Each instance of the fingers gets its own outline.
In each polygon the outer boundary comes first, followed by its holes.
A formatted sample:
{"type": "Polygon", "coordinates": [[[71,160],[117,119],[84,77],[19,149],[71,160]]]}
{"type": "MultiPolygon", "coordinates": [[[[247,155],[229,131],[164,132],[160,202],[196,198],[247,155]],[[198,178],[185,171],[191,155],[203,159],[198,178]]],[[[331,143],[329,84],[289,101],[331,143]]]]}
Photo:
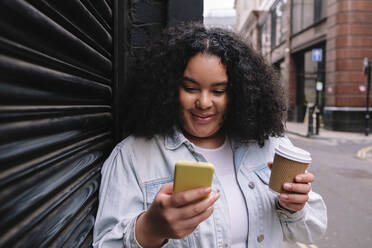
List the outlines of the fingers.
{"type": "Polygon", "coordinates": [[[158,236],[164,238],[164,237],[171,238],[183,238],[194,230],[199,224],[210,216],[213,212],[213,205],[218,199],[220,195],[217,193],[212,194],[208,197],[211,191],[211,187],[203,187],[174,194],[170,194],[173,190],[173,184],[170,183],[162,186],[150,207],[146,213],[148,223],[152,223],[152,226],[157,226],[158,236]]]}
{"type": "Polygon", "coordinates": [[[161,187],[158,193],[172,194],[173,192],[173,182],[170,183],[166,184],[165,184],[161,187]]]}
{"type": "Polygon", "coordinates": [[[304,208],[305,205],[309,198],[307,194],[280,194],[279,199],[279,204],[283,207],[289,210],[294,211],[299,211],[304,208]]]}
{"type": "Polygon", "coordinates": [[[171,201],[179,201],[177,204],[181,204],[177,207],[173,207],[174,203],[169,204],[166,210],[162,214],[164,219],[167,224],[170,236],[169,237],[178,239],[184,237],[193,231],[199,224],[210,216],[213,212],[213,204],[219,199],[220,195],[219,193],[213,193],[208,197],[197,202],[194,201],[200,199],[199,195],[206,196],[205,192],[208,192],[208,189],[202,188],[196,189],[198,190],[187,191],[172,195],[169,199],[171,201]],[[185,206],[184,201],[189,203],[185,206]],[[182,193],[190,193],[188,194],[180,194],[182,193]],[[175,198],[172,200],[170,198],[175,198]]]}
{"type": "Polygon", "coordinates": [[[307,194],[280,194],[279,199],[281,202],[292,203],[299,204],[303,204],[307,202],[309,198],[307,194]]]}
{"type": "Polygon", "coordinates": [[[172,230],[171,235],[168,236],[171,238],[179,239],[183,238],[193,232],[198,225],[212,215],[213,211],[213,207],[207,208],[204,212],[199,215],[195,216],[192,218],[178,222],[177,221],[177,225],[172,226],[172,230]]]}
{"type": "Polygon", "coordinates": [[[202,214],[204,212],[209,208],[219,199],[220,195],[219,193],[213,193],[207,198],[203,200],[193,204],[191,204],[185,207],[182,214],[184,219],[188,219],[195,216],[202,214]]]}
{"type": "Polygon", "coordinates": [[[310,183],[314,181],[315,179],[314,175],[310,173],[303,173],[305,174],[300,174],[295,177],[295,181],[298,183],[310,183]]]}
{"type": "Polygon", "coordinates": [[[212,215],[213,211],[213,206],[211,206],[204,211],[200,214],[191,218],[182,221],[177,223],[172,231],[172,233],[171,237],[174,238],[179,239],[184,237],[192,232],[201,222],[205,220],[212,215]]]}
{"type": "Polygon", "coordinates": [[[309,184],[297,183],[284,183],[283,188],[287,191],[296,193],[305,194],[309,193],[311,189],[311,186],[309,184]]]}
{"type": "Polygon", "coordinates": [[[307,194],[309,193],[311,189],[311,185],[309,183],[313,182],[315,179],[314,175],[310,173],[303,173],[305,174],[300,174],[295,177],[295,183],[285,183],[284,182],[283,187],[286,191],[303,194],[307,194]]]}
{"type": "Polygon", "coordinates": [[[214,209],[213,206],[210,206],[210,207],[206,209],[201,213],[200,214],[186,220],[183,223],[186,229],[187,228],[194,228],[202,222],[212,215],[214,209]]]}
{"type": "Polygon", "coordinates": [[[311,189],[311,185],[309,183],[313,182],[314,180],[314,175],[310,173],[306,173],[304,174],[300,174],[295,177],[295,179],[296,183],[285,183],[283,184],[283,188],[287,191],[295,193],[303,194],[307,194],[309,193],[311,189]]]}
{"type": "Polygon", "coordinates": [[[295,183],[284,183],[283,188],[290,193],[280,194],[279,199],[279,204],[285,208],[294,211],[302,210],[309,198],[308,194],[311,190],[311,185],[309,184],[315,180],[314,174],[308,173],[303,173],[305,174],[300,174],[295,177],[295,183]]]}
{"type": "Polygon", "coordinates": [[[200,188],[194,189],[178,193],[177,193],[173,195],[172,196],[170,200],[173,207],[181,207],[189,204],[195,201],[207,196],[211,191],[211,188],[209,187],[202,187],[200,188]]]}

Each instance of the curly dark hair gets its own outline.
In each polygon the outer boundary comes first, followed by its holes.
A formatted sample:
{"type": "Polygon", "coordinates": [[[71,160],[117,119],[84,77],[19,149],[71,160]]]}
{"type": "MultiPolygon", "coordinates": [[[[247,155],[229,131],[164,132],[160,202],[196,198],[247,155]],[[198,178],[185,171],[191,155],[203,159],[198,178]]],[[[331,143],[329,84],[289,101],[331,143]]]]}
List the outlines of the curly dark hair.
{"type": "Polygon", "coordinates": [[[125,110],[125,133],[140,136],[151,137],[156,134],[169,134],[173,132],[173,126],[180,125],[179,114],[179,95],[178,91],[179,85],[182,81],[184,71],[190,58],[200,53],[217,56],[226,68],[228,79],[228,94],[229,100],[223,128],[230,136],[236,138],[245,143],[255,141],[262,147],[269,136],[282,136],[284,132],[284,122],[287,109],[284,92],[281,86],[278,75],[274,69],[266,63],[264,59],[238,36],[232,32],[219,28],[207,28],[197,23],[190,23],[181,25],[166,30],[159,41],[153,43],[149,49],[135,59],[131,67],[129,81],[132,85],[132,89],[126,99],[128,104],[125,110]]]}

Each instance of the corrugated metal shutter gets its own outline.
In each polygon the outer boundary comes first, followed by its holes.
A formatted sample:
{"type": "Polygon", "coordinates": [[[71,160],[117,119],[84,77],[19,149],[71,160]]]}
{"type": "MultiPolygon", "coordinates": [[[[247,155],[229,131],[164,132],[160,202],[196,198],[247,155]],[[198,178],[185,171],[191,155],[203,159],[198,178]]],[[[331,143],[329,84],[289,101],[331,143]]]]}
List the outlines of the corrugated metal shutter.
{"type": "Polygon", "coordinates": [[[0,0],[0,217],[0,247],[69,247],[90,246],[92,241],[92,232],[97,204],[101,165],[113,147],[114,135],[112,107],[116,76],[113,70],[114,31],[113,5],[117,6],[117,1],[104,0],[0,0]]]}

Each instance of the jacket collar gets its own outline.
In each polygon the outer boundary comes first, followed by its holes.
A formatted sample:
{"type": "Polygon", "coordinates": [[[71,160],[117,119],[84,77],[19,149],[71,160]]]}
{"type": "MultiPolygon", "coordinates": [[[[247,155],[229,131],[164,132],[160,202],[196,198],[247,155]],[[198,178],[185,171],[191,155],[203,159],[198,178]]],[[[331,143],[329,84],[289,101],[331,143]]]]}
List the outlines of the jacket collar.
{"type": "Polygon", "coordinates": [[[191,142],[187,140],[178,127],[173,127],[173,133],[170,135],[166,135],[165,138],[165,147],[170,150],[174,150],[178,148],[183,144],[185,143],[187,146],[191,146],[191,142]]]}
{"type": "MultiPolygon", "coordinates": [[[[238,173],[240,168],[243,163],[251,164],[255,164],[257,163],[255,155],[259,149],[258,144],[254,141],[247,143],[243,143],[236,139],[230,137],[230,140],[232,148],[233,154],[236,173],[238,173]]],[[[178,127],[174,127],[172,135],[165,135],[165,145],[166,149],[171,150],[177,150],[180,146],[184,144],[190,151],[194,151],[194,147],[192,143],[184,136],[182,132],[178,127]]]]}

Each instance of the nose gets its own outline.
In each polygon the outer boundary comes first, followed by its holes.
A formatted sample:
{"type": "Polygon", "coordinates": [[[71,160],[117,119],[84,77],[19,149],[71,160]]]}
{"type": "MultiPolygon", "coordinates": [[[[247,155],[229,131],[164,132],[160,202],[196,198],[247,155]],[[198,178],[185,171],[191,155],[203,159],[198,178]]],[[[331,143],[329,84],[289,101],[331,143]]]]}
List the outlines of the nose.
{"type": "Polygon", "coordinates": [[[201,92],[201,93],[199,97],[196,102],[196,106],[201,109],[207,109],[211,107],[213,103],[210,95],[208,92],[201,92]]]}

